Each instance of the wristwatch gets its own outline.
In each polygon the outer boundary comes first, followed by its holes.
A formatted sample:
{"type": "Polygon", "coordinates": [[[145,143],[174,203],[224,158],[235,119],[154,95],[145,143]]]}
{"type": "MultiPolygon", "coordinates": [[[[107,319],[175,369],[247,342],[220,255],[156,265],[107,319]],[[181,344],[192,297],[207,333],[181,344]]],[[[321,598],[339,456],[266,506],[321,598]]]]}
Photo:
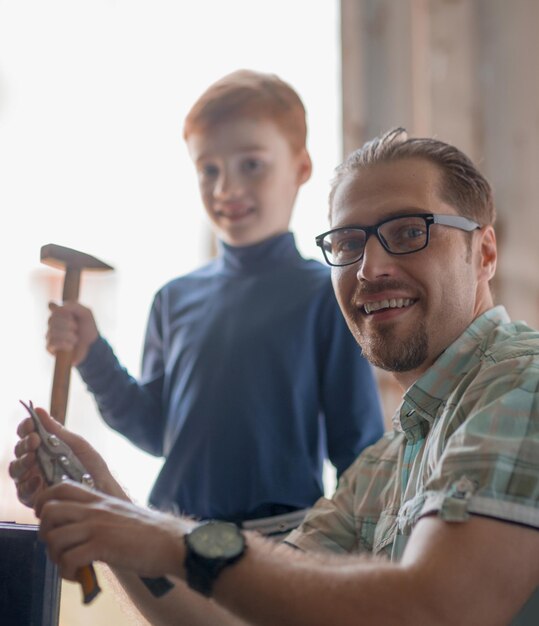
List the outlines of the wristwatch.
{"type": "Polygon", "coordinates": [[[185,565],[187,583],[192,589],[210,598],[214,582],[224,568],[240,559],[244,553],[246,548],[245,537],[234,523],[211,520],[202,523],[184,536],[186,548],[185,565]]]}

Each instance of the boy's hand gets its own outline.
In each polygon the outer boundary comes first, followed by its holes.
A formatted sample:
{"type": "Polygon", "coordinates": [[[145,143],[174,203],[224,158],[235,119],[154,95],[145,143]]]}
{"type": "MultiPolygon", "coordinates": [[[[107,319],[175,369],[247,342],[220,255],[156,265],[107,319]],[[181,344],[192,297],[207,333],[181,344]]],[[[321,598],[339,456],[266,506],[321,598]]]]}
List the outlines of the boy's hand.
{"type": "Polygon", "coordinates": [[[76,366],[84,360],[92,343],[98,338],[99,334],[93,314],[91,310],[77,302],[67,302],[60,306],[50,301],[49,306],[51,313],[48,322],[48,330],[46,336],[46,346],[48,351],[54,355],[59,351],[73,351],[72,364],[76,366]]]}
{"type": "MultiPolygon", "coordinates": [[[[28,417],[19,424],[17,431],[19,438],[14,450],[16,459],[9,464],[9,473],[16,483],[18,499],[25,505],[34,508],[37,496],[46,488],[45,481],[38,464],[35,452],[41,443],[40,438],[36,431],[32,418],[28,417]]],[[[96,489],[124,499],[128,499],[124,491],[112,476],[104,460],[86,440],[64,428],[61,424],[49,416],[45,409],[35,408],[45,429],[65,442],[72,450],[94,479],[96,489]]]]}
{"type": "Polygon", "coordinates": [[[98,493],[82,485],[67,480],[41,492],[36,501],[36,514],[41,519],[39,535],[47,544],[49,555],[60,567],[62,577],[75,581],[77,570],[93,561],[102,561],[113,567],[131,571],[142,576],[180,575],[183,559],[183,535],[189,527],[189,523],[161,512],[146,509],[113,497],[98,493]]]}

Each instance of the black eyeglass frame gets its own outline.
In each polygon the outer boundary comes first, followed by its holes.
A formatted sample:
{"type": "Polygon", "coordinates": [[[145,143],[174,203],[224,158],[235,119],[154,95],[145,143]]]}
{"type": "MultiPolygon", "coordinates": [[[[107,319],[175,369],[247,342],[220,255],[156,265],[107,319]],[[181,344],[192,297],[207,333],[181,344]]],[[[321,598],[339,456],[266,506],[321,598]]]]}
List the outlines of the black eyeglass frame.
{"type": "Polygon", "coordinates": [[[413,213],[411,214],[405,214],[389,217],[374,225],[370,226],[361,226],[355,225],[345,226],[329,230],[315,237],[315,242],[317,246],[321,248],[325,260],[327,264],[333,267],[344,267],[359,262],[363,257],[366,245],[370,236],[374,234],[384,249],[389,253],[396,256],[412,254],[426,248],[430,240],[430,227],[434,224],[438,224],[455,228],[468,232],[483,228],[480,224],[463,216],[457,215],[446,215],[427,213],[413,213]],[[389,222],[407,217],[416,218],[424,218],[426,226],[426,236],[424,245],[414,250],[403,252],[394,252],[390,250],[386,242],[379,232],[380,227],[389,222]],[[345,231],[345,230],[360,231],[365,232],[365,241],[362,253],[358,258],[341,264],[332,263],[328,258],[327,253],[323,245],[323,241],[326,236],[336,232],[345,231]]]}

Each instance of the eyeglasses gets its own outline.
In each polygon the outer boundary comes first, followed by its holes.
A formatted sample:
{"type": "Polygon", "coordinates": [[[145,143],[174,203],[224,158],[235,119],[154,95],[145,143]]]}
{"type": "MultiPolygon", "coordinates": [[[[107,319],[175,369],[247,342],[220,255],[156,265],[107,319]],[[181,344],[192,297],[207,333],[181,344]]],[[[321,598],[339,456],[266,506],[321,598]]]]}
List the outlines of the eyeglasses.
{"type": "Polygon", "coordinates": [[[333,229],[317,236],[315,240],[317,245],[321,248],[327,263],[332,266],[346,266],[360,261],[363,257],[366,244],[370,236],[375,235],[380,243],[387,252],[394,255],[407,255],[421,250],[428,247],[430,228],[434,223],[455,228],[469,232],[481,228],[479,224],[462,216],[421,213],[388,218],[372,226],[350,226],[333,229]]]}

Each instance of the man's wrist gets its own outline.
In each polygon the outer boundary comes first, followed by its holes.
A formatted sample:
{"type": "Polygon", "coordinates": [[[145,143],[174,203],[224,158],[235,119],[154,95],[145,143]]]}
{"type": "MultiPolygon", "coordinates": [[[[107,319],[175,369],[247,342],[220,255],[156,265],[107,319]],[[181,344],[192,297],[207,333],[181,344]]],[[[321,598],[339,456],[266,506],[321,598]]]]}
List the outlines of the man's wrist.
{"type": "Polygon", "coordinates": [[[207,597],[211,597],[213,590],[213,585],[222,571],[238,561],[244,555],[246,547],[245,537],[239,528],[234,524],[227,522],[211,520],[197,526],[183,537],[184,541],[184,557],[183,561],[185,579],[189,587],[207,597]]]}

